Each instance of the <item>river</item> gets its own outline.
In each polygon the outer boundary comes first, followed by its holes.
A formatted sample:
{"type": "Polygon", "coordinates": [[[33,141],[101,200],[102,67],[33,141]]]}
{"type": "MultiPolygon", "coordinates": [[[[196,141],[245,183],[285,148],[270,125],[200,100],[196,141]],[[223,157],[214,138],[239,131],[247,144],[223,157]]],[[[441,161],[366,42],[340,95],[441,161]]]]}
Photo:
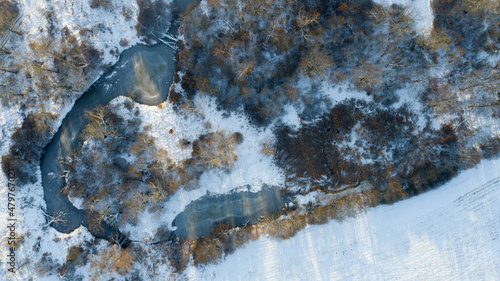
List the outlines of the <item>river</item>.
{"type": "MultiPolygon", "coordinates": [[[[61,177],[66,169],[63,163],[58,159],[65,159],[83,143],[79,135],[88,122],[84,116],[84,110],[90,110],[99,105],[106,105],[113,99],[121,95],[128,96],[129,89],[140,89],[131,97],[137,102],[149,105],[156,105],[166,100],[175,69],[174,50],[165,44],[160,43],[152,46],[137,45],[127,50],[123,51],[117,63],[108,70],[77,100],[72,108],[64,118],[58,130],[44,150],[41,160],[42,184],[48,214],[53,215],[65,212],[65,221],[51,224],[57,231],[64,233],[70,233],[81,225],[87,226],[83,210],[77,209],[61,191],[65,185],[65,179],[61,177]]],[[[264,188],[260,193],[239,192],[223,196],[206,196],[192,203],[175,219],[178,235],[184,237],[190,237],[208,234],[215,223],[222,222],[230,222],[236,226],[244,224],[248,221],[253,222],[261,215],[266,215],[281,210],[285,201],[283,196],[277,193],[278,188],[264,188]],[[214,212],[208,211],[219,210],[214,212]]],[[[178,8],[174,9],[174,17],[169,33],[175,35],[179,16],[192,0],[179,0],[174,2],[178,8]]],[[[94,236],[100,238],[108,238],[119,231],[107,225],[103,225],[105,231],[98,233],[91,231],[94,236]]]]}

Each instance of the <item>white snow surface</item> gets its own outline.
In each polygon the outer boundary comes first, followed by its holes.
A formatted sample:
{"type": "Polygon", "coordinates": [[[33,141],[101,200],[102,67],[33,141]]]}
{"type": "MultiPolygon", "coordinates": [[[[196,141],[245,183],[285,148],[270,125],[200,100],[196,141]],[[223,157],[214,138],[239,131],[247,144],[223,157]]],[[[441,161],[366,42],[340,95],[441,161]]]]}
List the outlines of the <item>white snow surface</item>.
{"type": "Polygon", "coordinates": [[[285,106],[284,111],[285,109],[285,113],[282,119],[283,124],[287,125],[293,129],[299,129],[301,126],[301,120],[296,108],[290,104],[285,106]]]}
{"type": "Polygon", "coordinates": [[[125,39],[132,46],[139,42],[135,28],[136,22],[132,18],[128,19],[121,13],[123,7],[128,9],[131,17],[136,18],[138,13],[138,7],[135,0],[111,1],[112,9],[98,8],[90,8],[91,1],[84,0],[74,1],[63,0],[45,1],[23,0],[19,1],[22,11],[22,29],[27,32],[26,37],[29,40],[36,40],[42,33],[40,27],[46,32],[48,22],[46,16],[48,12],[52,12],[55,20],[52,24],[54,24],[58,31],[60,28],[67,27],[78,37],[80,30],[89,30],[97,35],[90,38],[91,42],[94,47],[102,52],[102,60],[103,64],[116,62],[116,56],[109,53],[112,49],[120,53],[126,48],[117,44],[121,39],[125,39]]]}
{"type": "Polygon", "coordinates": [[[287,240],[278,240],[268,237],[262,237],[215,264],[198,268],[191,266],[185,272],[187,280],[500,280],[500,227],[498,198],[500,198],[500,160],[484,161],[475,168],[465,171],[443,186],[423,194],[395,204],[375,207],[343,222],[333,221],[323,225],[310,226],[287,240]]]}

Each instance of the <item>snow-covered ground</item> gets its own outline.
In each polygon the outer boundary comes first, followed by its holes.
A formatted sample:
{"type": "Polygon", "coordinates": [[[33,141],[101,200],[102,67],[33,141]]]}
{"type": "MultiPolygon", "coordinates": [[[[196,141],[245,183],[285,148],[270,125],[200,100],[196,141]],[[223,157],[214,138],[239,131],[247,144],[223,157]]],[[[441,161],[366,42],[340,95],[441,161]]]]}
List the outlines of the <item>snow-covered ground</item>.
{"type": "Polygon", "coordinates": [[[500,160],[484,161],[475,168],[465,171],[443,186],[419,196],[388,206],[378,206],[343,222],[333,221],[323,225],[309,227],[287,240],[278,240],[268,237],[263,237],[245,246],[216,264],[198,268],[191,266],[185,272],[187,279],[192,280],[500,280],[500,206],[498,202],[500,195],[500,160]]]}

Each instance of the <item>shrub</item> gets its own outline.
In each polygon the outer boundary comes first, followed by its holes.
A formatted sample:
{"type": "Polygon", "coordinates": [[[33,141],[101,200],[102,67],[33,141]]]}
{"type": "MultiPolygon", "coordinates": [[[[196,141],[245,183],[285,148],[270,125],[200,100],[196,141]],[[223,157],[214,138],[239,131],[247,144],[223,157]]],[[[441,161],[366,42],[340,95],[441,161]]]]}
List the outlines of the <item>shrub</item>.
{"type": "Polygon", "coordinates": [[[104,273],[111,273],[115,272],[122,275],[128,272],[133,268],[134,264],[135,256],[130,250],[130,248],[124,249],[117,245],[110,245],[109,247],[103,250],[100,254],[96,255],[91,258],[91,263],[90,268],[93,272],[92,277],[97,278],[104,273]]]}
{"type": "Polygon", "coordinates": [[[375,90],[381,86],[383,75],[384,73],[375,65],[371,63],[364,63],[359,66],[353,69],[354,74],[353,77],[353,81],[358,90],[362,91],[371,92],[375,90]]]}
{"type": "Polygon", "coordinates": [[[302,229],[305,225],[305,220],[297,220],[293,217],[287,218],[274,220],[268,223],[266,227],[266,234],[270,235],[270,236],[282,239],[287,239],[293,236],[297,231],[297,230],[302,229]]]}
{"type": "Polygon", "coordinates": [[[377,189],[368,189],[370,190],[365,190],[361,192],[361,195],[363,198],[364,205],[368,207],[374,207],[380,204],[381,200],[381,195],[379,190],[377,189]]]}
{"type": "Polygon", "coordinates": [[[398,201],[407,197],[408,195],[402,188],[401,184],[399,182],[395,181],[389,181],[387,188],[383,195],[384,202],[389,204],[398,201]]]}
{"type": "Polygon", "coordinates": [[[275,153],[275,151],[274,146],[272,142],[268,140],[267,140],[262,143],[261,144],[261,148],[260,152],[265,155],[274,155],[275,153]]]}
{"type": "Polygon", "coordinates": [[[203,239],[196,242],[193,249],[193,258],[196,263],[202,264],[206,264],[211,263],[215,261],[221,257],[223,252],[222,250],[220,241],[217,239],[203,239]]]}
{"type": "Polygon", "coordinates": [[[488,0],[469,0],[465,1],[457,0],[438,0],[432,2],[432,7],[434,12],[435,18],[433,26],[442,30],[452,38],[455,44],[470,51],[478,50],[487,45],[487,33],[483,26],[488,25],[488,21],[492,20],[493,25],[498,24],[498,18],[496,14],[498,11],[498,1],[488,0]]]}
{"type": "Polygon", "coordinates": [[[10,149],[8,154],[2,156],[2,167],[5,174],[13,170],[21,184],[32,183],[36,181],[35,172],[34,174],[35,165],[38,165],[43,147],[48,143],[51,133],[52,123],[58,115],[48,112],[40,112],[36,113],[30,113],[24,120],[21,128],[17,129],[12,136],[13,144],[10,149]]]}
{"type": "Polygon", "coordinates": [[[123,38],[121,39],[120,39],[119,43],[121,47],[128,47],[129,45],[129,40],[125,39],[127,38],[123,38]]]}
{"type": "Polygon", "coordinates": [[[225,240],[224,244],[224,251],[228,253],[232,253],[237,249],[241,247],[249,241],[250,241],[251,237],[250,227],[248,226],[246,227],[237,229],[233,229],[230,234],[225,240]]]}
{"type": "Polygon", "coordinates": [[[193,150],[192,154],[194,162],[198,165],[208,168],[230,169],[236,160],[237,158],[235,152],[238,138],[225,132],[218,131],[204,135],[201,135],[198,139],[193,142],[193,150]]]}
{"type": "Polygon", "coordinates": [[[323,77],[327,70],[331,69],[333,65],[333,60],[325,50],[313,49],[300,59],[299,66],[300,72],[312,78],[323,77]]]}
{"type": "Polygon", "coordinates": [[[175,272],[180,273],[184,271],[188,264],[191,252],[190,251],[190,247],[189,243],[185,242],[181,240],[182,241],[176,241],[171,244],[171,246],[167,248],[168,250],[167,255],[171,265],[174,269],[175,272]]]}
{"type": "Polygon", "coordinates": [[[95,9],[96,8],[103,8],[108,10],[112,8],[112,5],[111,0],[90,0],[90,7],[95,9]]]}
{"type": "Polygon", "coordinates": [[[323,224],[327,222],[329,218],[331,218],[335,217],[335,210],[332,205],[328,205],[324,206],[320,206],[313,208],[312,212],[307,213],[307,222],[310,224],[323,224]]]}
{"type": "MultiPolygon", "coordinates": [[[[393,163],[400,163],[406,165],[411,165],[406,155],[415,151],[410,149],[411,141],[416,141],[413,131],[415,115],[403,107],[398,109],[385,108],[377,104],[356,100],[350,100],[338,104],[316,121],[303,126],[299,130],[294,131],[284,125],[276,131],[277,140],[275,147],[276,151],[274,158],[277,164],[285,170],[288,181],[301,187],[302,192],[311,189],[320,189],[326,191],[333,191],[349,184],[355,186],[364,180],[375,184],[384,183],[390,173],[407,172],[407,168],[393,163]],[[353,133],[355,133],[356,141],[355,145],[346,145],[352,141],[353,133]],[[377,164],[365,163],[364,159],[372,161],[377,164]]],[[[422,148],[421,153],[432,153],[426,148],[422,148]]]]}
{"type": "Polygon", "coordinates": [[[363,197],[359,194],[350,194],[337,198],[335,198],[332,203],[334,204],[335,208],[335,219],[342,220],[348,217],[352,217],[356,215],[359,211],[365,208],[365,206],[363,203],[363,197]]]}
{"type": "Polygon", "coordinates": [[[500,137],[496,137],[489,139],[482,145],[481,146],[481,150],[482,154],[485,159],[490,159],[500,154],[500,137]]]}
{"type": "Polygon", "coordinates": [[[15,19],[18,17],[19,13],[19,9],[16,2],[15,1],[7,0],[0,0],[0,36],[4,37],[5,31],[12,31],[11,27],[15,19]]]}
{"type": "Polygon", "coordinates": [[[67,257],[66,258],[66,262],[72,265],[74,265],[74,264],[78,257],[83,251],[83,248],[79,246],[73,246],[69,248],[67,257]]]}
{"type": "Polygon", "coordinates": [[[25,235],[16,231],[14,243],[15,244],[11,243],[14,241],[8,238],[12,238],[8,235],[6,235],[2,237],[2,246],[6,248],[12,248],[17,249],[23,242],[25,238],[25,235]]]}
{"type": "Polygon", "coordinates": [[[244,139],[242,134],[238,132],[235,132],[232,136],[233,142],[237,144],[241,144],[242,143],[244,139]]]}
{"type": "Polygon", "coordinates": [[[105,109],[106,108],[102,106],[98,106],[91,110],[86,110],[84,113],[85,118],[89,120],[89,123],[85,127],[82,132],[82,136],[84,140],[91,138],[98,139],[102,140],[108,137],[113,137],[117,135],[117,132],[114,123],[118,121],[118,116],[114,114],[110,111],[105,109]]]}

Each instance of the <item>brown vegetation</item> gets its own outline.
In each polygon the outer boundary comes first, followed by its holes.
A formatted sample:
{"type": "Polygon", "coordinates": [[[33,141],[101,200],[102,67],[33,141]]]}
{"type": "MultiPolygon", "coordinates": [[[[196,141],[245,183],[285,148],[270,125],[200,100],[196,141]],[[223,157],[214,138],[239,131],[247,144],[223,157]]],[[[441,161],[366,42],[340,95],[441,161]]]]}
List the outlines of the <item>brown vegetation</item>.
{"type": "Polygon", "coordinates": [[[286,127],[279,129],[277,133],[275,160],[286,172],[288,183],[301,187],[302,192],[319,189],[329,192],[336,192],[344,186],[357,186],[362,182],[368,182],[379,187],[380,190],[388,193],[379,200],[390,203],[405,197],[407,192],[418,192],[435,185],[453,176],[459,167],[456,146],[457,138],[452,127],[446,125],[439,131],[426,130],[418,135],[414,134],[414,115],[404,108],[398,110],[381,108],[372,103],[351,100],[338,104],[320,120],[303,127],[295,132],[286,127]],[[350,142],[352,138],[356,138],[355,146],[344,147],[343,143],[350,142]]]}
{"type": "Polygon", "coordinates": [[[208,168],[230,169],[237,158],[235,152],[238,141],[238,136],[232,135],[225,132],[218,131],[205,135],[201,135],[198,139],[193,142],[193,152],[192,152],[194,163],[203,167],[208,168]]]}
{"type": "Polygon", "coordinates": [[[79,255],[83,252],[83,248],[79,246],[73,246],[69,248],[67,257],[66,258],[66,262],[70,264],[74,264],[74,263],[77,259],[79,255]]]}
{"type": "MultiPolygon", "coordinates": [[[[285,216],[280,217],[274,216],[267,217],[252,225],[247,225],[235,228],[227,224],[215,225],[211,234],[193,241],[179,241],[174,248],[180,249],[180,245],[183,245],[184,255],[191,253],[196,264],[206,264],[216,262],[222,255],[233,253],[236,249],[241,247],[248,242],[256,239],[263,234],[280,239],[287,239],[293,236],[300,230],[304,228],[309,224],[323,224],[332,219],[342,220],[348,217],[352,217],[370,207],[378,205],[386,195],[377,189],[369,188],[347,193],[345,193],[334,196],[327,202],[322,205],[310,205],[305,208],[300,208],[286,209],[285,216]]],[[[392,198],[393,202],[403,198],[395,194],[392,198]]],[[[389,189],[395,188],[393,183],[389,189]]],[[[178,268],[178,271],[183,271],[182,267],[178,268]]]]}
{"type": "MultiPolygon", "coordinates": [[[[0,39],[2,39],[6,35],[6,31],[11,32],[20,33],[17,31],[12,29],[12,26],[14,22],[19,15],[19,9],[16,2],[15,1],[7,0],[1,0],[0,3],[0,39]]],[[[2,49],[3,51],[3,46],[0,46],[2,49]]]]}
{"type": "MultiPolygon", "coordinates": [[[[382,7],[370,1],[354,1],[340,2],[310,1],[306,5],[299,1],[243,1],[237,6],[232,1],[221,0],[210,2],[213,8],[206,13],[196,8],[180,17],[183,22],[180,29],[185,38],[179,45],[177,71],[184,73],[181,83],[188,96],[173,95],[172,101],[179,104],[195,94],[207,94],[216,97],[223,109],[238,110],[242,106],[252,121],[259,125],[266,125],[282,113],[283,106],[290,102],[302,102],[311,107],[317,106],[319,102],[313,93],[301,96],[294,86],[301,75],[309,77],[314,86],[335,74],[335,79],[352,81],[359,89],[382,95],[384,90],[403,87],[427,62],[421,48],[415,48],[417,35],[413,29],[413,20],[407,9],[397,5],[382,7]],[[209,28],[214,19],[219,19],[226,24],[227,30],[215,33],[209,28]],[[401,71],[408,64],[415,66],[401,71]]],[[[428,45],[433,48],[443,47],[441,33],[436,31],[428,45]]]]}
{"type": "Polygon", "coordinates": [[[301,72],[308,76],[312,78],[323,77],[328,70],[332,68],[333,64],[333,59],[329,56],[327,52],[323,50],[313,49],[302,57],[299,63],[299,68],[301,72]]]}
{"type": "MultiPolygon", "coordinates": [[[[180,188],[189,189],[196,188],[198,179],[202,172],[207,169],[230,169],[236,159],[236,146],[243,141],[243,136],[239,133],[230,134],[218,131],[203,135],[193,142],[192,158],[187,159],[179,163],[175,163],[170,159],[166,150],[157,147],[147,128],[143,128],[145,132],[135,133],[139,131],[140,119],[134,118],[125,119],[116,113],[117,109],[118,105],[99,106],[92,110],[84,113],[89,122],[83,130],[82,137],[85,142],[81,149],[75,153],[74,158],[70,166],[68,184],[64,191],[70,195],[84,198],[84,205],[88,218],[88,227],[97,232],[103,230],[103,222],[110,224],[136,223],[138,215],[145,210],[156,212],[161,210],[163,203],[167,201],[168,197],[180,188]],[[122,158],[124,154],[133,155],[132,161],[122,158]]],[[[130,111],[130,116],[136,116],[137,109],[126,103],[123,108],[130,111]]],[[[186,147],[191,143],[185,140],[186,147]]]]}
{"type": "Polygon", "coordinates": [[[204,239],[195,242],[193,249],[193,258],[196,262],[201,264],[205,264],[213,262],[217,260],[221,257],[223,252],[221,246],[219,239],[204,239]]]}
{"type": "Polygon", "coordinates": [[[91,258],[90,266],[92,273],[93,279],[98,279],[102,274],[116,272],[122,275],[128,272],[133,268],[134,264],[135,257],[133,253],[128,249],[123,249],[117,245],[110,245],[110,246],[91,258]]]}
{"type": "Polygon", "coordinates": [[[108,10],[112,8],[112,4],[111,0],[89,0],[90,2],[90,7],[95,9],[96,8],[103,8],[108,10]]]}

